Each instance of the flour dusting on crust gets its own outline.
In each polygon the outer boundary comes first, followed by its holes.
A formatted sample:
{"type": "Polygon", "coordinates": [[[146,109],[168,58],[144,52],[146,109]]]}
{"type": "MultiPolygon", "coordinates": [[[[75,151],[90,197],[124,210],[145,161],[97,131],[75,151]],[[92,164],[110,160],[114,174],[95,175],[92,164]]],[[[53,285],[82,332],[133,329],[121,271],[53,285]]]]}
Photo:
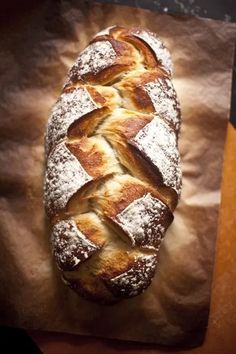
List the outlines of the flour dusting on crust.
{"type": "Polygon", "coordinates": [[[156,255],[146,255],[148,256],[137,257],[133,265],[130,269],[123,273],[111,279],[105,281],[106,285],[112,292],[115,296],[122,297],[130,297],[135,296],[141,293],[149,286],[154,275],[155,270],[157,262],[156,255]]]}
{"type": "Polygon", "coordinates": [[[144,248],[154,249],[158,249],[163,238],[166,230],[172,220],[172,214],[167,206],[162,202],[158,199],[154,197],[149,193],[134,201],[126,207],[123,211],[116,216],[115,221],[123,230],[130,238],[133,246],[140,246],[144,248]]]}
{"type": "Polygon", "coordinates": [[[145,84],[144,89],[149,96],[151,100],[155,110],[157,114],[162,115],[165,120],[173,126],[176,130],[178,132],[180,128],[180,117],[179,104],[175,90],[171,81],[169,78],[160,78],[152,82],[145,84]]]}
{"type": "Polygon", "coordinates": [[[70,220],[61,221],[54,225],[52,232],[51,238],[52,250],[55,257],[58,265],[60,269],[67,270],[71,270],[80,263],[89,258],[93,254],[100,248],[89,240],[78,228],[74,220],[70,219],[70,220]]]}
{"type": "Polygon", "coordinates": [[[48,124],[46,136],[46,154],[59,142],[65,138],[68,130],[71,125],[77,120],[87,114],[101,107],[101,106],[96,104],[93,100],[86,88],[81,86],[81,87],[75,89],[71,92],[66,92],[62,94],[57,102],[53,108],[52,113],[49,119],[48,124]]]}
{"type": "Polygon", "coordinates": [[[117,55],[110,42],[108,41],[98,41],[89,45],[79,56],[77,60],[70,70],[68,79],[72,78],[72,82],[75,79],[79,79],[85,75],[90,73],[94,75],[98,74],[100,72],[106,68],[111,66],[114,62],[117,56],[117,55]]]}
{"type": "Polygon", "coordinates": [[[65,208],[70,198],[82,187],[86,184],[93,179],[84,169],[76,157],[69,151],[64,142],[59,144],[58,144],[48,157],[46,174],[45,179],[45,204],[47,212],[51,214],[56,211],[58,211],[65,208]]]}
{"type": "Polygon", "coordinates": [[[158,169],[161,175],[165,186],[173,188],[179,197],[181,190],[181,178],[182,176],[180,166],[180,159],[175,132],[162,120],[157,116],[142,129],[139,132],[134,139],[131,140],[131,143],[138,148],[141,153],[158,169]]]}
{"type": "Polygon", "coordinates": [[[155,54],[157,60],[160,64],[163,69],[170,75],[171,75],[173,70],[172,65],[171,57],[169,52],[160,39],[153,33],[149,31],[139,29],[131,32],[136,37],[142,40],[148,44],[155,54]]]}
{"type": "MultiPolygon", "coordinates": [[[[179,197],[181,189],[180,157],[177,147],[178,134],[180,127],[180,112],[178,99],[170,77],[172,73],[172,65],[169,51],[155,34],[138,28],[128,29],[113,25],[98,33],[86,48],[81,52],[68,74],[62,94],[53,108],[48,124],[45,142],[46,146],[47,164],[44,185],[44,197],[46,211],[53,225],[51,237],[52,250],[58,265],[71,288],[87,298],[99,301],[109,302],[138,295],[144,291],[151,283],[158,260],[157,255],[166,230],[174,218],[170,208],[162,202],[147,182],[129,174],[129,166],[122,166],[122,153],[126,154],[125,147],[129,148],[130,159],[143,158],[147,164],[147,178],[155,176],[159,192],[171,206],[178,202],[174,190],[179,197]],[[120,144],[124,143],[124,150],[115,152],[112,139],[119,139],[116,129],[116,117],[124,111],[127,118],[136,118],[135,107],[149,114],[145,125],[132,119],[132,127],[124,128],[124,135],[120,139],[120,144]],[[88,212],[87,208],[97,213],[97,224],[79,212],[88,212]],[[123,109],[122,100],[126,105],[126,95],[128,108],[130,102],[137,99],[137,105],[130,105],[130,109],[123,109]],[[113,122],[114,137],[110,138],[109,129],[113,122]],[[112,230],[112,222],[115,234],[120,234],[118,242],[112,230]],[[101,179],[103,171],[108,175],[101,179]],[[88,197],[91,202],[82,203],[88,197]],[[112,214],[110,220],[104,217],[112,214]],[[122,87],[119,91],[118,79],[122,87]],[[123,89],[127,90],[123,97],[123,89]],[[114,149],[110,157],[110,149],[114,149]],[[120,161],[120,169],[116,166],[120,161]],[[90,175],[94,170],[94,178],[90,175]],[[115,203],[113,209],[113,193],[115,203]],[[127,85],[122,83],[127,79],[127,85]],[[145,60],[151,65],[146,65],[145,60]],[[91,185],[91,191],[87,190],[91,185]]],[[[146,164],[140,164],[140,168],[145,170],[146,164]]]]}

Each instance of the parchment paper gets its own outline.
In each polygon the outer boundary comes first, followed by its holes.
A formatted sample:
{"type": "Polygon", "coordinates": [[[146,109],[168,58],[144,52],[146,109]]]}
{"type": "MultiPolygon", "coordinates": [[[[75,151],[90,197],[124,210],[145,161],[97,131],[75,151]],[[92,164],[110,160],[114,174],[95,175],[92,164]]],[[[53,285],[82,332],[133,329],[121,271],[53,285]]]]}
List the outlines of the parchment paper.
{"type": "Polygon", "coordinates": [[[219,204],[224,141],[230,102],[231,78],[235,26],[231,24],[194,18],[169,16],[132,8],[72,1],[42,2],[36,7],[31,7],[27,12],[13,13],[2,22],[0,36],[0,62],[3,73],[0,78],[1,87],[0,152],[0,283],[0,316],[2,324],[11,325],[34,329],[41,329],[164,344],[197,345],[203,340],[208,317],[219,204]],[[97,31],[112,24],[119,24],[127,26],[141,25],[157,33],[164,41],[172,53],[175,71],[174,82],[181,104],[183,121],[180,142],[183,176],[183,190],[181,200],[175,212],[175,219],[168,231],[160,253],[160,263],[152,286],[142,295],[109,307],[94,304],[80,298],[61,281],[49,249],[48,230],[42,200],[42,185],[44,169],[44,157],[43,136],[50,109],[58,96],[67,71],[80,51],[97,31]]]}

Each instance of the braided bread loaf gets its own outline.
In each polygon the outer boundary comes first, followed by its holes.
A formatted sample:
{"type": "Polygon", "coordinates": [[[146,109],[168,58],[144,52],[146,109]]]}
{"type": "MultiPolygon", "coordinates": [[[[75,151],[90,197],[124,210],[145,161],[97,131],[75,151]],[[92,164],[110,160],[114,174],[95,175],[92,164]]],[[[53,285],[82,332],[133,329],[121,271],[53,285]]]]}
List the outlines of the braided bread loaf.
{"type": "Polygon", "coordinates": [[[79,294],[89,299],[105,303],[113,302],[140,294],[150,284],[156,268],[158,251],[165,232],[173,219],[172,213],[177,205],[181,189],[181,179],[180,160],[177,145],[180,126],[180,109],[171,79],[172,65],[169,52],[154,34],[140,28],[127,29],[116,26],[106,29],[98,34],[82,52],[70,70],[61,95],[54,107],[48,123],[45,142],[47,162],[45,178],[45,205],[47,214],[53,226],[51,238],[52,250],[64,281],[79,294]]]}

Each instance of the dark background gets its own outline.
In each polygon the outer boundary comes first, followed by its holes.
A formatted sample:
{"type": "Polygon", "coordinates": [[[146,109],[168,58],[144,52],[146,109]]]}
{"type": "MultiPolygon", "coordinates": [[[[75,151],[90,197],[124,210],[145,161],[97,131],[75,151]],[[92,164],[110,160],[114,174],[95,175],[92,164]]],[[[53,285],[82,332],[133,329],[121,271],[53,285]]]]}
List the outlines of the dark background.
{"type": "MultiPolygon", "coordinates": [[[[97,0],[97,2],[106,3],[111,3],[131,6],[149,9],[155,11],[205,17],[219,20],[236,22],[236,0],[107,0],[97,0]]],[[[10,329],[11,328],[0,327],[0,337],[1,353],[7,354],[10,353],[22,353],[27,354],[40,353],[40,351],[33,342],[24,330],[10,329]]],[[[0,26],[6,21],[11,21],[13,18],[16,11],[23,12],[37,5],[40,0],[26,0],[16,1],[10,0],[6,1],[0,0],[0,26]]],[[[235,60],[233,76],[232,99],[230,119],[236,129],[236,55],[235,60]]]]}
{"type": "Polygon", "coordinates": [[[152,10],[161,11],[167,13],[179,13],[187,15],[191,15],[205,17],[221,20],[228,21],[236,22],[236,4],[235,0],[176,0],[107,0],[97,0],[97,2],[106,3],[113,3],[123,5],[127,5],[131,6],[144,8],[152,10]]]}

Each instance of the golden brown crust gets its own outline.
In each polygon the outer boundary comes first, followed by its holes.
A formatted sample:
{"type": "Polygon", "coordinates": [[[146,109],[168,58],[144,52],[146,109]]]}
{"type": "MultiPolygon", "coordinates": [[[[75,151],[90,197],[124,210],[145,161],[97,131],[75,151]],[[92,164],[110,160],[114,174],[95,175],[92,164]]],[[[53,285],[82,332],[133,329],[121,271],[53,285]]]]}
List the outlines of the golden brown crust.
{"type": "Polygon", "coordinates": [[[77,226],[86,237],[91,241],[98,246],[103,246],[107,239],[103,228],[101,223],[96,220],[96,218],[93,213],[86,213],[78,216],[75,220],[77,226]]]}
{"type": "Polygon", "coordinates": [[[88,300],[103,304],[111,304],[120,300],[116,297],[115,298],[107,288],[104,283],[100,281],[100,279],[93,275],[85,277],[79,275],[75,278],[71,278],[71,273],[63,273],[62,278],[67,285],[74,291],[79,295],[83,297],[88,300]]]}
{"type": "Polygon", "coordinates": [[[87,135],[91,133],[95,128],[110,111],[108,107],[104,107],[102,108],[97,110],[91,113],[84,115],[81,119],[74,122],[70,127],[68,131],[68,138],[81,138],[85,135],[87,135]]]}
{"type": "MultiPolygon", "coordinates": [[[[150,97],[144,88],[144,85],[157,79],[165,76],[160,70],[156,69],[156,70],[140,73],[136,76],[127,77],[122,80],[116,85],[121,91],[123,95],[129,97],[135,107],[136,110],[140,112],[154,113],[155,109],[152,102],[150,97]]],[[[125,107],[128,108],[130,107],[125,107]]]]}
{"type": "Polygon", "coordinates": [[[97,149],[95,145],[91,144],[89,144],[88,138],[84,137],[79,142],[67,144],[68,149],[69,149],[74,156],[78,159],[83,166],[87,173],[95,178],[101,177],[102,173],[101,172],[102,166],[105,158],[102,152],[97,149]]]}
{"type": "Polygon", "coordinates": [[[144,58],[144,63],[150,68],[156,68],[157,64],[157,59],[156,59],[154,54],[144,42],[136,37],[132,34],[132,30],[128,31],[129,30],[125,30],[121,32],[120,37],[122,39],[129,42],[139,49],[142,54],[144,58]]]}
{"type": "MultiPolygon", "coordinates": [[[[136,59],[134,47],[129,44],[122,41],[115,40],[111,37],[107,36],[103,36],[94,39],[89,46],[99,45],[99,43],[109,43],[111,48],[105,48],[101,50],[113,51],[114,55],[108,66],[98,72],[94,71],[92,64],[86,73],[81,73],[81,69],[83,69],[83,63],[77,62],[74,65],[71,69],[69,75],[69,85],[80,82],[81,83],[85,82],[95,84],[101,84],[105,85],[112,81],[116,78],[122,73],[126,71],[130,70],[135,67],[136,64],[135,57],[136,59]]],[[[91,50],[91,57],[88,58],[89,61],[93,61],[96,56],[96,51],[91,50]]]]}
{"type": "MultiPolygon", "coordinates": [[[[104,90],[100,93],[101,90],[99,86],[95,89],[93,86],[85,85],[84,86],[90,95],[92,100],[95,102],[98,107],[90,113],[84,114],[81,118],[74,121],[70,126],[68,130],[68,135],[67,133],[68,138],[80,138],[84,136],[89,135],[93,132],[97,125],[110,113],[111,113],[114,108],[119,102],[119,98],[115,90],[111,88],[104,90]]],[[[63,91],[65,93],[72,92],[77,88],[74,86],[67,86],[63,91]]]]}
{"type": "Polygon", "coordinates": [[[128,140],[132,138],[147,124],[153,119],[153,116],[144,115],[142,116],[135,116],[129,117],[120,125],[119,129],[122,134],[128,140]]]}
{"type": "Polygon", "coordinates": [[[148,256],[139,257],[133,261],[131,265],[124,271],[117,275],[113,277],[108,277],[103,279],[107,287],[115,297],[120,298],[127,298],[135,296],[141,293],[149,286],[154,275],[155,269],[157,262],[155,255],[146,255],[148,256]]]}
{"type": "Polygon", "coordinates": [[[103,280],[108,279],[110,279],[122,273],[127,271],[133,264],[135,260],[135,256],[127,252],[117,251],[108,255],[106,259],[103,262],[103,263],[97,273],[97,275],[103,279],[103,280]]]}
{"type": "Polygon", "coordinates": [[[130,113],[129,111],[123,110],[120,114],[114,117],[101,128],[102,133],[106,134],[107,138],[113,146],[117,153],[120,161],[131,173],[147,183],[159,191],[159,198],[168,205],[171,210],[175,209],[178,200],[177,193],[165,187],[161,173],[155,165],[153,166],[141,153],[139,149],[133,141],[133,139],[137,134],[140,131],[153,120],[154,116],[152,114],[148,115],[134,112],[130,113]]]}
{"type": "Polygon", "coordinates": [[[173,220],[173,212],[177,204],[181,188],[181,175],[177,145],[180,125],[180,111],[177,97],[171,79],[172,67],[169,53],[160,40],[152,32],[138,28],[125,29],[119,26],[114,26],[99,33],[81,53],[70,70],[61,95],[54,108],[50,118],[46,135],[47,162],[45,180],[45,204],[47,213],[53,226],[51,238],[52,251],[65,282],[80,295],[90,300],[102,303],[113,303],[121,299],[135,296],[141,293],[150,285],[158,260],[158,251],[167,228],[173,220]]]}
{"type": "Polygon", "coordinates": [[[154,71],[143,72],[136,75],[128,76],[115,85],[120,91],[125,100],[124,101],[124,107],[128,109],[133,109],[142,112],[158,114],[161,119],[165,120],[176,133],[178,136],[180,124],[180,110],[177,98],[176,93],[170,83],[168,76],[159,70],[152,70],[154,71]],[[154,95],[150,95],[150,88],[154,88],[154,95]]]}

